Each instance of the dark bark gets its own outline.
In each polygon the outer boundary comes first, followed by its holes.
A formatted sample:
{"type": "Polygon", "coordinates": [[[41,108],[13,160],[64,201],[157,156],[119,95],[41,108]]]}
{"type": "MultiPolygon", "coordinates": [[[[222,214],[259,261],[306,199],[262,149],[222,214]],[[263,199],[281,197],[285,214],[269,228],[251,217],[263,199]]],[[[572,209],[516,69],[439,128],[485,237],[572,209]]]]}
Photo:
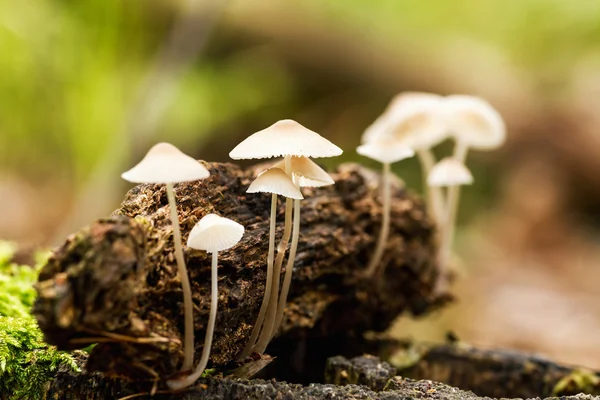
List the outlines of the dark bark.
{"type": "MultiPolygon", "coordinates": [[[[437,274],[434,262],[433,229],[423,210],[423,205],[395,182],[393,190],[392,224],[389,244],[384,259],[385,275],[366,281],[360,275],[374,249],[374,242],[380,227],[381,209],[377,188],[378,175],[356,165],[343,165],[333,175],[337,185],[304,191],[300,243],[289,300],[282,326],[275,343],[266,350],[277,358],[274,376],[294,377],[296,382],[321,379],[326,357],[337,354],[349,355],[361,351],[362,335],[367,330],[383,331],[403,310],[418,315],[438,307],[446,299],[433,296],[432,290],[437,274]]],[[[64,349],[80,348],[85,340],[93,342],[99,337],[114,342],[98,344],[92,352],[88,365],[89,371],[104,371],[141,380],[167,376],[176,371],[181,358],[182,294],[172,250],[172,233],[164,185],[139,185],[131,190],[120,208],[112,217],[100,220],[71,237],[54,254],[41,272],[34,312],[48,342],[64,349]],[[108,339],[109,333],[119,333],[123,338],[108,339]]],[[[207,180],[174,185],[184,242],[194,224],[203,216],[214,212],[244,224],[246,231],[241,243],[219,255],[219,308],[211,361],[213,367],[229,367],[246,343],[258,312],[264,291],[270,194],[245,194],[257,170],[243,171],[233,164],[206,164],[212,175],[207,180]]],[[[196,344],[196,356],[200,354],[209,310],[210,260],[205,253],[185,248],[185,254],[194,295],[196,344]]],[[[282,232],[284,204],[279,202],[278,235],[282,232]]]]}
{"type": "MultiPolygon", "coordinates": [[[[157,392],[151,399],[156,400],[302,400],[355,399],[383,400],[402,399],[491,400],[491,397],[480,397],[470,392],[428,380],[414,380],[397,376],[392,377],[393,368],[370,355],[349,360],[336,356],[328,362],[328,377],[335,380],[348,381],[348,384],[316,384],[308,386],[283,382],[256,380],[242,380],[211,378],[201,379],[194,388],[184,392],[176,393],[157,392]]],[[[150,398],[148,387],[143,393],[137,388],[121,379],[109,378],[101,374],[74,374],[61,371],[49,386],[46,398],[59,398],[65,400],[96,400],[115,399],[140,393],[139,398],[150,398]]],[[[598,397],[581,395],[560,397],[561,400],[599,400],[598,397]]],[[[555,397],[547,400],[559,400],[555,397]]]]}
{"type": "Polygon", "coordinates": [[[600,395],[600,372],[570,366],[562,365],[540,357],[515,351],[480,349],[458,342],[444,345],[404,344],[404,348],[392,358],[398,370],[398,374],[415,379],[429,379],[471,391],[481,396],[500,397],[546,397],[554,395],[568,395],[582,392],[594,395],[600,395]]]}

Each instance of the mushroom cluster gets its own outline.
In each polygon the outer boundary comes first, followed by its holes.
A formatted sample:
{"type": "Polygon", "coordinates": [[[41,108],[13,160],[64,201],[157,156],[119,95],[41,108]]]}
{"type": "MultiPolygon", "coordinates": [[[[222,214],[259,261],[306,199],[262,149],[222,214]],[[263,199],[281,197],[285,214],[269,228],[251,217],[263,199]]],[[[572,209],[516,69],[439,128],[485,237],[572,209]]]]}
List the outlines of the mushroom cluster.
{"type": "Polygon", "coordinates": [[[357,148],[357,153],[383,163],[382,186],[383,208],[382,225],[375,251],[365,271],[365,276],[372,277],[377,272],[382,272],[380,267],[389,234],[390,217],[390,185],[391,163],[410,157],[414,154],[418,156],[421,166],[429,213],[438,224],[439,251],[438,256],[439,278],[437,285],[438,292],[445,290],[448,266],[450,259],[460,192],[460,186],[473,183],[473,178],[465,163],[468,149],[493,150],[502,145],[506,137],[505,126],[501,117],[492,106],[480,98],[464,95],[455,95],[444,97],[435,94],[410,92],[400,94],[395,97],[384,112],[363,134],[362,145],[357,148]],[[453,139],[455,143],[453,154],[437,162],[432,148],[448,139],[453,139]]]}
{"type": "Polygon", "coordinates": [[[300,187],[316,187],[330,185],[335,183],[328,174],[310,159],[342,155],[342,150],[326,139],[295,121],[287,119],[281,120],[266,128],[251,135],[235,147],[230,153],[231,159],[258,159],[280,157],[284,158],[258,176],[248,189],[248,193],[272,193],[271,204],[269,246],[267,258],[267,278],[263,300],[252,334],[245,348],[240,355],[241,360],[253,352],[262,354],[277,331],[282,319],[291,281],[300,232],[300,202],[303,198],[300,187]],[[275,258],[274,250],[277,195],[283,195],[286,199],[284,230],[275,258]],[[279,292],[282,265],[291,235],[292,241],[281,292],[279,292]]]}
{"type": "MultiPolygon", "coordinates": [[[[364,272],[369,278],[379,270],[388,240],[391,220],[391,164],[416,155],[420,161],[426,186],[429,211],[438,223],[440,243],[439,262],[442,280],[449,260],[461,185],[473,183],[473,178],[465,163],[468,149],[487,150],[500,146],[505,138],[504,123],[498,113],[485,101],[471,96],[441,96],[423,93],[405,93],[394,98],[384,113],[365,132],[358,153],[383,163],[382,185],[383,203],[382,225],[373,257],[364,272]],[[436,163],[432,148],[449,137],[456,141],[454,154],[436,163]]],[[[265,289],[261,306],[249,340],[239,357],[242,361],[253,352],[263,354],[282,322],[291,283],[300,238],[301,188],[325,186],[335,184],[331,176],[310,159],[342,155],[341,149],[315,132],[290,119],[279,121],[245,139],[229,153],[232,159],[282,158],[257,176],[247,189],[247,193],[271,193],[271,201],[265,289]],[[286,198],[283,232],[276,247],[278,196],[286,198]],[[287,263],[282,267],[289,247],[287,263]]],[[[194,335],[193,298],[184,256],[174,184],[208,178],[209,172],[202,164],[168,143],[159,143],[150,149],[141,162],[121,176],[128,181],[138,183],[165,184],[172,226],[175,257],[183,293],[184,333],[182,373],[166,382],[171,389],[182,389],[191,385],[200,377],[208,365],[217,313],[218,291],[218,253],[237,245],[244,233],[244,227],[237,222],[215,214],[204,215],[188,234],[187,247],[193,251],[201,250],[212,254],[211,273],[211,302],[208,322],[201,359],[194,369],[194,335]]]]}

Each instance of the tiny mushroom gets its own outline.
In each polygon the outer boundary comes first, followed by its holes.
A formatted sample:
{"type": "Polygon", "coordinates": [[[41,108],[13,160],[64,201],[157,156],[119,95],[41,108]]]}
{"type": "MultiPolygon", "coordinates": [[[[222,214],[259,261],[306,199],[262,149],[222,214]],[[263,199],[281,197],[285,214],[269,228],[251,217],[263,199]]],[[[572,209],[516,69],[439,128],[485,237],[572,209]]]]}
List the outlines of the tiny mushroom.
{"type": "Polygon", "coordinates": [[[173,237],[178,273],[182,284],[184,308],[184,361],[182,367],[182,371],[190,370],[193,366],[194,344],[194,328],[192,295],[191,288],[182,249],[181,236],[174,192],[172,184],[203,179],[209,177],[209,171],[198,161],[186,155],[174,146],[168,143],[158,143],[150,149],[144,158],[135,166],[121,175],[123,179],[136,183],[142,183],[165,184],[170,210],[170,216],[173,228],[173,237]]]}
{"type": "Polygon", "coordinates": [[[375,251],[365,272],[365,276],[372,277],[375,273],[381,261],[387,242],[389,234],[391,207],[391,164],[410,157],[414,156],[414,151],[405,145],[403,141],[399,141],[392,137],[378,138],[358,147],[357,152],[362,155],[375,160],[383,164],[382,184],[383,188],[383,209],[382,224],[378,240],[375,251]]]}
{"type": "Polygon", "coordinates": [[[208,253],[212,253],[211,274],[211,303],[208,322],[202,355],[200,360],[194,372],[180,379],[174,379],[167,382],[168,386],[172,389],[178,390],[189,386],[199,379],[207,366],[210,354],[217,312],[218,292],[218,253],[234,246],[240,241],[244,233],[244,227],[240,224],[227,218],[222,217],[215,214],[208,214],[199,221],[190,232],[187,243],[188,247],[199,250],[203,250],[208,253]]]}
{"type": "MultiPolygon", "coordinates": [[[[341,149],[315,132],[292,120],[281,120],[266,128],[248,137],[234,148],[230,153],[230,157],[234,159],[256,159],[278,157],[284,157],[284,172],[292,179],[293,175],[292,158],[305,156],[314,158],[338,156],[342,153],[341,149]]],[[[270,297],[265,319],[259,338],[254,348],[256,352],[263,353],[271,338],[277,312],[279,284],[272,284],[270,297]]],[[[292,228],[292,217],[293,203],[291,198],[287,198],[286,203],[284,232],[281,241],[278,246],[276,259],[273,270],[273,282],[279,282],[283,258],[289,242],[292,228]]]]}
{"type": "MultiPolygon", "coordinates": [[[[504,122],[501,116],[489,103],[478,97],[465,95],[453,95],[447,97],[444,103],[444,119],[450,133],[455,139],[455,146],[453,156],[459,163],[465,164],[467,153],[470,148],[477,150],[492,150],[501,146],[506,138],[506,130],[504,122]]],[[[449,260],[454,233],[454,228],[459,200],[460,185],[451,185],[448,189],[445,211],[442,219],[442,234],[440,255],[441,259],[440,268],[444,271],[449,260]]]]}
{"type": "Polygon", "coordinates": [[[277,195],[281,195],[287,198],[298,199],[302,199],[303,197],[300,191],[289,176],[281,169],[277,167],[274,167],[262,172],[258,176],[247,189],[247,193],[272,193],[271,204],[270,221],[269,244],[267,260],[267,276],[264,295],[259,313],[250,338],[246,346],[239,357],[242,360],[248,356],[252,351],[258,337],[268,307],[273,279],[274,248],[275,238],[277,202],[277,195]]]}
{"type": "MultiPolygon", "coordinates": [[[[275,322],[271,334],[272,338],[277,331],[281,323],[291,283],[292,274],[296,256],[299,239],[300,223],[300,199],[296,198],[294,202],[294,210],[292,236],[292,242],[285,273],[281,292],[278,302],[275,322]]],[[[331,185],[335,183],[329,174],[307,157],[292,157],[291,163],[294,181],[298,187],[321,187],[331,185]]],[[[281,161],[274,166],[280,168],[284,162],[281,161]]]]}
{"type": "MultiPolygon", "coordinates": [[[[447,157],[438,162],[431,171],[428,180],[428,184],[433,187],[447,187],[450,195],[453,189],[462,185],[469,185],[473,183],[473,176],[467,167],[459,160],[453,157],[447,157]]],[[[442,221],[442,238],[439,251],[438,260],[438,264],[440,271],[437,287],[438,290],[445,289],[446,276],[445,276],[451,254],[451,247],[453,240],[454,223],[455,215],[447,208],[451,206],[452,198],[448,198],[445,214],[447,218],[453,218],[449,220],[442,221]]],[[[455,195],[459,196],[459,191],[455,190],[455,195]]],[[[458,201],[458,196],[455,200],[458,201]]]]}
{"type": "Polygon", "coordinates": [[[382,115],[370,126],[365,131],[362,138],[362,143],[366,144],[378,138],[392,137],[405,146],[415,150],[421,166],[428,207],[431,215],[436,219],[440,217],[441,205],[443,201],[441,193],[437,188],[430,188],[426,183],[431,169],[436,162],[435,157],[431,149],[435,146],[448,138],[448,131],[444,123],[443,105],[445,101],[444,97],[435,94],[418,92],[403,92],[394,97],[382,115]]]}

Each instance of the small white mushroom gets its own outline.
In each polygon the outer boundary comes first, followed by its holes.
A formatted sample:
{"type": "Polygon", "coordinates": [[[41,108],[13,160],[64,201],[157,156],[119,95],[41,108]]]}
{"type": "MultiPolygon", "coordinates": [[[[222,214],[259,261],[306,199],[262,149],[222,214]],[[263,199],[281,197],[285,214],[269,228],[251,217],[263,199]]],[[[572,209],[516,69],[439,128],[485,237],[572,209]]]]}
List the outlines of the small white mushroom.
{"type": "Polygon", "coordinates": [[[473,183],[473,176],[467,167],[460,161],[452,157],[446,157],[436,164],[431,171],[428,178],[428,183],[430,186],[445,187],[464,185],[468,185],[473,183]]]}
{"type": "Polygon", "coordinates": [[[364,133],[362,139],[363,144],[382,138],[392,138],[405,146],[413,149],[417,154],[421,166],[423,178],[423,186],[426,196],[429,213],[436,219],[440,218],[441,206],[443,201],[441,193],[437,188],[430,188],[426,181],[431,169],[436,162],[435,157],[431,149],[438,144],[448,138],[448,131],[444,123],[443,114],[444,97],[430,93],[412,92],[403,92],[394,97],[384,112],[364,133]]]}
{"type": "Polygon", "coordinates": [[[267,278],[265,286],[265,292],[256,322],[254,326],[249,340],[238,359],[243,359],[250,355],[258,337],[270,300],[273,282],[274,247],[275,239],[276,218],[277,204],[277,195],[281,195],[287,198],[302,199],[303,197],[300,191],[289,176],[281,169],[276,167],[272,167],[258,175],[258,176],[247,189],[247,193],[272,193],[270,219],[270,223],[269,244],[267,260],[267,278]]]}
{"type": "MultiPolygon", "coordinates": [[[[280,296],[278,302],[276,317],[274,325],[271,334],[272,338],[279,328],[281,323],[289,292],[299,239],[300,227],[300,199],[294,199],[294,210],[292,236],[291,246],[280,296]]],[[[331,185],[335,183],[329,174],[307,157],[292,157],[291,165],[293,173],[293,178],[298,187],[321,187],[331,185]]],[[[275,168],[283,163],[283,162],[275,164],[275,168]]]]}
{"type": "Polygon", "coordinates": [[[182,371],[190,370],[193,366],[194,346],[193,313],[192,294],[182,249],[180,228],[173,187],[174,183],[193,181],[203,179],[209,176],[208,170],[196,160],[186,155],[174,146],[168,143],[158,143],[150,149],[144,158],[135,166],[121,175],[123,179],[136,183],[166,184],[166,188],[170,211],[170,215],[173,228],[173,237],[178,273],[182,284],[184,308],[184,361],[182,367],[182,371]]]}
{"type": "Polygon", "coordinates": [[[414,156],[414,151],[405,145],[403,141],[391,137],[387,137],[371,141],[358,147],[357,152],[362,155],[383,163],[382,183],[383,191],[383,207],[382,224],[379,236],[374,253],[368,266],[364,273],[366,277],[371,277],[375,274],[383,256],[389,234],[391,211],[391,189],[390,185],[392,172],[391,171],[391,164],[398,161],[414,156]]]}
{"type": "MultiPolygon", "coordinates": [[[[452,158],[464,165],[469,149],[484,150],[491,150],[500,147],[506,139],[506,130],[504,122],[499,113],[488,103],[482,99],[474,96],[460,95],[448,96],[444,104],[445,121],[449,129],[450,134],[454,136],[456,143],[452,158]]],[[[453,185],[448,187],[446,206],[442,220],[439,262],[441,274],[438,283],[438,292],[444,285],[444,272],[448,267],[454,234],[456,217],[460,194],[460,185],[453,185]]]]}
{"type": "Polygon", "coordinates": [[[217,312],[218,294],[218,253],[234,246],[240,241],[244,233],[244,227],[240,224],[227,218],[221,217],[215,214],[209,214],[202,218],[194,227],[191,231],[188,238],[187,246],[194,249],[206,251],[208,253],[212,253],[211,274],[211,303],[208,322],[202,355],[198,364],[193,373],[181,379],[176,379],[166,382],[171,389],[179,390],[192,385],[196,380],[200,378],[208,363],[211,349],[217,312]]]}

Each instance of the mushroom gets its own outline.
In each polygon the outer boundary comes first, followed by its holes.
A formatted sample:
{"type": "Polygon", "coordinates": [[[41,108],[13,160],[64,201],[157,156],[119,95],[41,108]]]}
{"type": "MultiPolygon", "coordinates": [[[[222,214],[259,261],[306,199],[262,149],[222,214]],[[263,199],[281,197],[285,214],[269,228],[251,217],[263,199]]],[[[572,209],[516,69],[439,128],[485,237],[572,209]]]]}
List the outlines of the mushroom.
{"type": "Polygon", "coordinates": [[[193,366],[194,346],[194,328],[192,294],[181,242],[181,235],[173,187],[174,183],[193,181],[207,178],[209,174],[208,170],[196,160],[186,155],[174,146],[168,143],[158,143],[150,149],[144,158],[135,166],[121,175],[123,179],[136,183],[142,183],[165,184],[170,210],[170,216],[173,228],[173,237],[178,273],[182,284],[184,308],[184,359],[182,367],[182,371],[190,370],[193,366]]]}
{"type": "Polygon", "coordinates": [[[431,148],[448,138],[448,132],[443,119],[443,111],[444,97],[435,94],[416,92],[403,92],[394,97],[382,115],[370,126],[365,131],[362,138],[362,143],[366,144],[379,138],[392,137],[406,146],[412,148],[417,153],[421,166],[423,178],[423,188],[426,193],[427,202],[430,215],[437,219],[441,217],[441,207],[443,200],[441,192],[438,188],[432,188],[427,185],[427,178],[436,161],[431,148]]]}
{"type": "Polygon", "coordinates": [[[212,253],[211,274],[211,303],[208,322],[202,355],[200,360],[193,373],[186,376],[182,379],[169,380],[167,383],[170,388],[175,390],[182,389],[192,384],[199,379],[207,366],[211,349],[217,311],[218,293],[218,253],[234,246],[240,241],[244,233],[244,227],[240,224],[227,218],[222,217],[215,214],[209,214],[204,217],[194,226],[189,235],[187,243],[188,247],[199,250],[203,250],[208,253],[212,253]]]}
{"type": "Polygon", "coordinates": [[[258,176],[248,188],[246,193],[272,193],[271,204],[270,223],[269,244],[267,260],[267,276],[264,295],[259,313],[250,338],[246,346],[238,358],[244,360],[251,353],[258,337],[270,299],[273,277],[274,250],[277,203],[277,195],[281,195],[287,198],[299,199],[303,198],[301,193],[292,180],[283,170],[277,167],[272,167],[258,175],[258,176]]]}
{"type": "MultiPolygon", "coordinates": [[[[478,150],[492,150],[498,148],[504,143],[506,136],[505,124],[501,116],[489,103],[477,97],[464,95],[454,95],[446,98],[444,105],[445,121],[449,129],[450,134],[454,137],[456,144],[454,149],[453,158],[461,164],[465,163],[467,153],[470,148],[478,150]]],[[[448,187],[446,206],[443,218],[440,257],[440,269],[445,270],[449,261],[453,239],[460,191],[460,185],[452,185],[448,187]]]]}
{"type": "MultiPolygon", "coordinates": [[[[276,157],[284,157],[285,172],[291,179],[292,175],[292,157],[297,156],[314,157],[312,158],[337,156],[343,153],[341,149],[315,132],[306,128],[294,120],[285,119],[277,122],[267,128],[253,134],[236,146],[230,153],[230,157],[234,159],[256,159],[276,157]]],[[[265,320],[261,334],[255,348],[259,353],[263,352],[271,337],[272,328],[275,322],[279,285],[272,284],[271,292],[265,320]]],[[[283,236],[277,250],[277,256],[273,271],[273,281],[279,282],[280,270],[291,233],[293,203],[289,197],[286,201],[285,223],[283,236]]]]}
{"type": "Polygon", "coordinates": [[[446,157],[436,164],[432,169],[428,178],[428,184],[433,187],[448,187],[448,197],[445,214],[447,218],[453,218],[449,220],[442,221],[443,231],[444,236],[442,239],[441,246],[439,250],[438,261],[440,272],[438,282],[438,290],[442,289],[441,287],[445,281],[445,271],[447,270],[449,261],[451,254],[451,247],[453,239],[454,215],[449,208],[452,201],[458,202],[459,191],[453,189],[463,185],[469,185],[473,183],[473,176],[467,167],[459,160],[453,157],[446,157]],[[450,197],[451,192],[456,197],[450,197]]]}
{"type": "MultiPolygon", "coordinates": [[[[275,335],[281,323],[289,292],[299,239],[300,225],[300,199],[294,199],[294,210],[292,234],[292,242],[287,264],[280,296],[278,302],[275,322],[271,334],[271,338],[275,335]]],[[[298,187],[321,187],[331,185],[335,183],[329,174],[307,157],[292,157],[291,165],[293,173],[293,179],[298,187]]],[[[284,162],[282,161],[274,165],[280,169],[284,162]]]]}
{"type": "Polygon", "coordinates": [[[402,140],[397,140],[392,137],[384,137],[372,141],[362,145],[357,148],[357,153],[375,160],[383,164],[382,182],[383,190],[383,208],[382,225],[376,247],[375,251],[367,268],[364,273],[366,277],[372,277],[375,273],[383,255],[389,234],[391,206],[391,190],[390,186],[391,176],[391,164],[404,159],[414,156],[414,151],[405,145],[402,140]]]}

